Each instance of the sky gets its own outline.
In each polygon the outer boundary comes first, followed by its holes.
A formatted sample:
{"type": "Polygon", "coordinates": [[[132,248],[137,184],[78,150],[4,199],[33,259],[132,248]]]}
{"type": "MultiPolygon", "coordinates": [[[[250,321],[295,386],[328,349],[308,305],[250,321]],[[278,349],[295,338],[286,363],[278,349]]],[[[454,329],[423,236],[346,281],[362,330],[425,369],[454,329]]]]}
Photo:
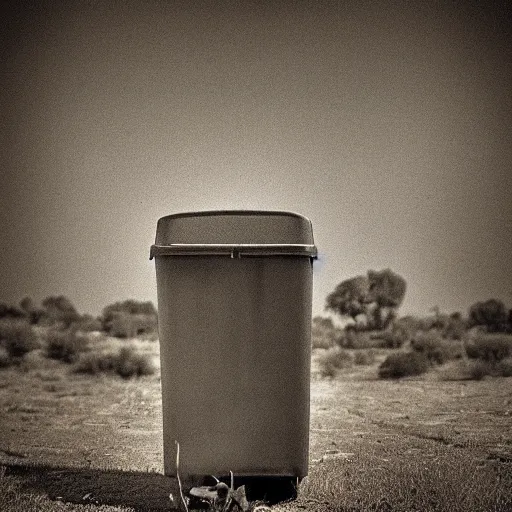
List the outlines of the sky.
{"type": "Polygon", "coordinates": [[[15,303],[27,295],[39,301],[50,295],[67,295],[81,313],[99,314],[106,304],[131,298],[156,302],[155,268],[149,256],[158,218],[172,213],[224,209],[284,210],[300,213],[311,220],[320,257],[314,266],[313,314],[324,314],[325,298],[341,280],[389,267],[407,280],[407,292],[400,314],[427,315],[434,305],[443,312],[466,311],[473,302],[496,297],[512,308],[512,73],[511,2],[325,1],[71,1],[14,2],[2,18],[0,118],[1,218],[0,301],[15,303]]]}

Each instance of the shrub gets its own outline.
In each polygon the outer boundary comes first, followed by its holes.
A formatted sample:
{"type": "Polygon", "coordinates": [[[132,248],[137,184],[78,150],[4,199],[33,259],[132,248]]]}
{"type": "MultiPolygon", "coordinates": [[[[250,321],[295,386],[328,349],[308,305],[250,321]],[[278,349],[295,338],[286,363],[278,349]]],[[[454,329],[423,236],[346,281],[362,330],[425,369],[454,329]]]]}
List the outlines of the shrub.
{"type": "Polygon", "coordinates": [[[404,327],[397,324],[393,326],[392,331],[386,331],[381,334],[380,338],[382,341],[379,345],[383,348],[400,348],[409,338],[409,331],[404,327]]]}
{"type": "Polygon", "coordinates": [[[46,355],[49,358],[62,361],[68,363],[72,363],[76,361],[81,353],[86,351],[89,349],[87,337],[70,330],[64,331],[52,330],[47,333],[46,355]]]}
{"type": "Polygon", "coordinates": [[[326,349],[334,346],[337,344],[343,333],[341,329],[335,326],[330,318],[326,318],[319,316],[315,316],[312,321],[312,348],[322,348],[326,349]]]}
{"type": "Polygon", "coordinates": [[[366,366],[371,365],[375,362],[375,353],[373,349],[363,350],[355,352],[354,357],[354,365],[364,365],[366,366]]]}
{"type": "Polygon", "coordinates": [[[431,331],[427,332],[418,332],[411,341],[411,346],[414,351],[424,354],[425,356],[431,364],[442,364],[451,359],[460,359],[463,355],[463,350],[461,345],[455,341],[448,341],[443,339],[438,331],[431,331]]]}
{"type": "Polygon", "coordinates": [[[121,311],[113,312],[110,316],[108,322],[103,322],[104,329],[109,335],[120,338],[132,338],[138,335],[148,334],[156,332],[158,327],[157,321],[157,317],[153,315],[141,314],[133,314],[121,311]]]}
{"type": "Polygon", "coordinates": [[[20,320],[16,319],[12,320],[8,319],[3,319],[0,323],[0,344],[6,351],[10,358],[22,358],[29,352],[39,347],[38,339],[31,325],[25,320],[20,320]]]}
{"type": "Polygon", "coordinates": [[[22,309],[16,306],[3,303],[0,303],[0,318],[15,319],[23,319],[27,317],[26,312],[22,309]]]}
{"type": "Polygon", "coordinates": [[[86,332],[101,331],[103,327],[101,322],[99,318],[95,318],[91,315],[85,314],[71,324],[70,328],[76,331],[86,332]]]}
{"type": "Polygon", "coordinates": [[[67,297],[61,295],[59,296],[49,296],[42,301],[42,305],[44,309],[44,318],[49,325],[62,325],[64,328],[68,328],[72,323],[79,320],[80,316],[73,304],[67,297]]]}
{"type": "Polygon", "coordinates": [[[339,370],[343,368],[347,368],[351,367],[353,362],[352,357],[348,352],[338,347],[333,347],[328,349],[320,356],[318,361],[320,369],[320,373],[322,377],[335,377],[339,370]]]}
{"type": "Polygon", "coordinates": [[[466,321],[462,317],[462,316],[459,312],[455,312],[449,316],[447,325],[443,328],[443,337],[450,339],[461,340],[466,332],[468,326],[466,321]]]}
{"type": "Polygon", "coordinates": [[[348,325],[345,329],[343,336],[339,339],[339,343],[341,347],[349,349],[362,349],[371,348],[373,344],[369,333],[359,330],[352,325],[348,325]]]}
{"type": "Polygon", "coordinates": [[[484,378],[484,377],[493,373],[493,365],[487,361],[479,360],[474,361],[470,361],[468,364],[469,378],[473,380],[480,380],[484,378]]]}
{"type": "Polygon", "coordinates": [[[150,360],[147,356],[137,353],[132,347],[122,347],[115,361],[115,372],[123,378],[129,378],[133,376],[137,376],[150,375],[154,373],[155,369],[150,360]]]}
{"type": "Polygon", "coordinates": [[[399,353],[390,354],[386,359],[379,367],[379,378],[398,378],[423,374],[428,370],[428,361],[424,354],[416,352],[401,352],[399,353]]]}
{"type": "Polygon", "coordinates": [[[107,306],[103,309],[101,320],[103,325],[103,330],[113,336],[125,338],[133,337],[139,334],[148,334],[157,331],[158,323],[158,317],[156,307],[149,301],[145,302],[141,302],[133,300],[128,300],[121,302],[117,302],[107,306]]]}
{"type": "Polygon", "coordinates": [[[466,352],[469,358],[480,359],[488,362],[495,363],[512,356],[512,336],[505,334],[496,334],[492,335],[488,334],[481,334],[466,343],[466,352]]]}
{"type": "Polygon", "coordinates": [[[478,302],[472,305],[469,310],[469,321],[472,326],[478,325],[485,326],[489,332],[493,332],[506,331],[508,327],[508,313],[503,302],[495,299],[491,299],[483,302],[478,302]]]}
{"type": "Polygon", "coordinates": [[[116,356],[112,353],[106,353],[91,352],[87,353],[81,354],[74,368],[75,373],[81,373],[95,375],[102,373],[112,372],[115,368],[116,356]]]}
{"type": "Polygon", "coordinates": [[[496,365],[498,373],[502,376],[505,377],[512,377],[512,357],[510,357],[502,360],[496,365]]]}
{"type": "Polygon", "coordinates": [[[95,375],[102,373],[115,373],[126,379],[135,376],[151,375],[155,373],[155,368],[149,357],[143,354],[137,353],[135,349],[131,347],[123,347],[117,354],[111,353],[92,353],[82,354],[79,359],[74,368],[74,372],[95,375]]]}

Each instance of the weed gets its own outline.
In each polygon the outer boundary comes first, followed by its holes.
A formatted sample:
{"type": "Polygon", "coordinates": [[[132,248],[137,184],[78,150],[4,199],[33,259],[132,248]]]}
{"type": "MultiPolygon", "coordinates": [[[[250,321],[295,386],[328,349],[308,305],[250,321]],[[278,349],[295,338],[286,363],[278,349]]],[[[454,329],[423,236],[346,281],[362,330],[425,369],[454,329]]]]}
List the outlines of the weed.
{"type": "Polygon", "coordinates": [[[399,378],[409,376],[413,376],[422,374],[426,372],[428,368],[428,360],[425,355],[417,352],[400,352],[398,353],[390,354],[379,367],[379,377],[384,379],[391,378],[399,378]]]}

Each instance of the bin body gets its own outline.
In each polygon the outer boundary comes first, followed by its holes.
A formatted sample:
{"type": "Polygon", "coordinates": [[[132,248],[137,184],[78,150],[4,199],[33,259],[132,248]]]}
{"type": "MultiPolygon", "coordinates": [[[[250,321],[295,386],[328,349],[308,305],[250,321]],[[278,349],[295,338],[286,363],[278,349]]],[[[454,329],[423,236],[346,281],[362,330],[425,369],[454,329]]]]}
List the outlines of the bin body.
{"type": "Polygon", "coordinates": [[[292,476],[302,478],[307,474],[309,443],[309,405],[312,275],[312,260],[316,255],[310,222],[302,216],[284,212],[229,211],[171,215],[159,220],[156,243],[151,249],[156,261],[161,367],[165,475],[176,476],[176,440],[180,448],[179,469],[181,475],[228,475],[230,471],[239,476],[292,476]]]}

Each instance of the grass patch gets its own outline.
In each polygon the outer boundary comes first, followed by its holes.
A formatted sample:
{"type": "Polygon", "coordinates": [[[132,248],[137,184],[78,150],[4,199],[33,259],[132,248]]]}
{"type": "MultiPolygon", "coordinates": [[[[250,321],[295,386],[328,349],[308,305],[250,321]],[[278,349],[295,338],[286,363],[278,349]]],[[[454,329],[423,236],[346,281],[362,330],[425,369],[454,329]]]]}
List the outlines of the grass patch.
{"type": "Polygon", "coordinates": [[[339,461],[328,461],[313,468],[309,476],[299,489],[299,500],[321,502],[326,510],[353,511],[394,511],[399,512],[416,511],[484,512],[489,511],[504,512],[512,510],[512,494],[510,490],[512,483],[512,474],[505,468],[501,470],[490,465],[481,466],[478,461],[452,453],[448,453],[432,459],[409,459],[402,457],[394,461],[384,460],[364,455],[350,463],[339,461]]]}

